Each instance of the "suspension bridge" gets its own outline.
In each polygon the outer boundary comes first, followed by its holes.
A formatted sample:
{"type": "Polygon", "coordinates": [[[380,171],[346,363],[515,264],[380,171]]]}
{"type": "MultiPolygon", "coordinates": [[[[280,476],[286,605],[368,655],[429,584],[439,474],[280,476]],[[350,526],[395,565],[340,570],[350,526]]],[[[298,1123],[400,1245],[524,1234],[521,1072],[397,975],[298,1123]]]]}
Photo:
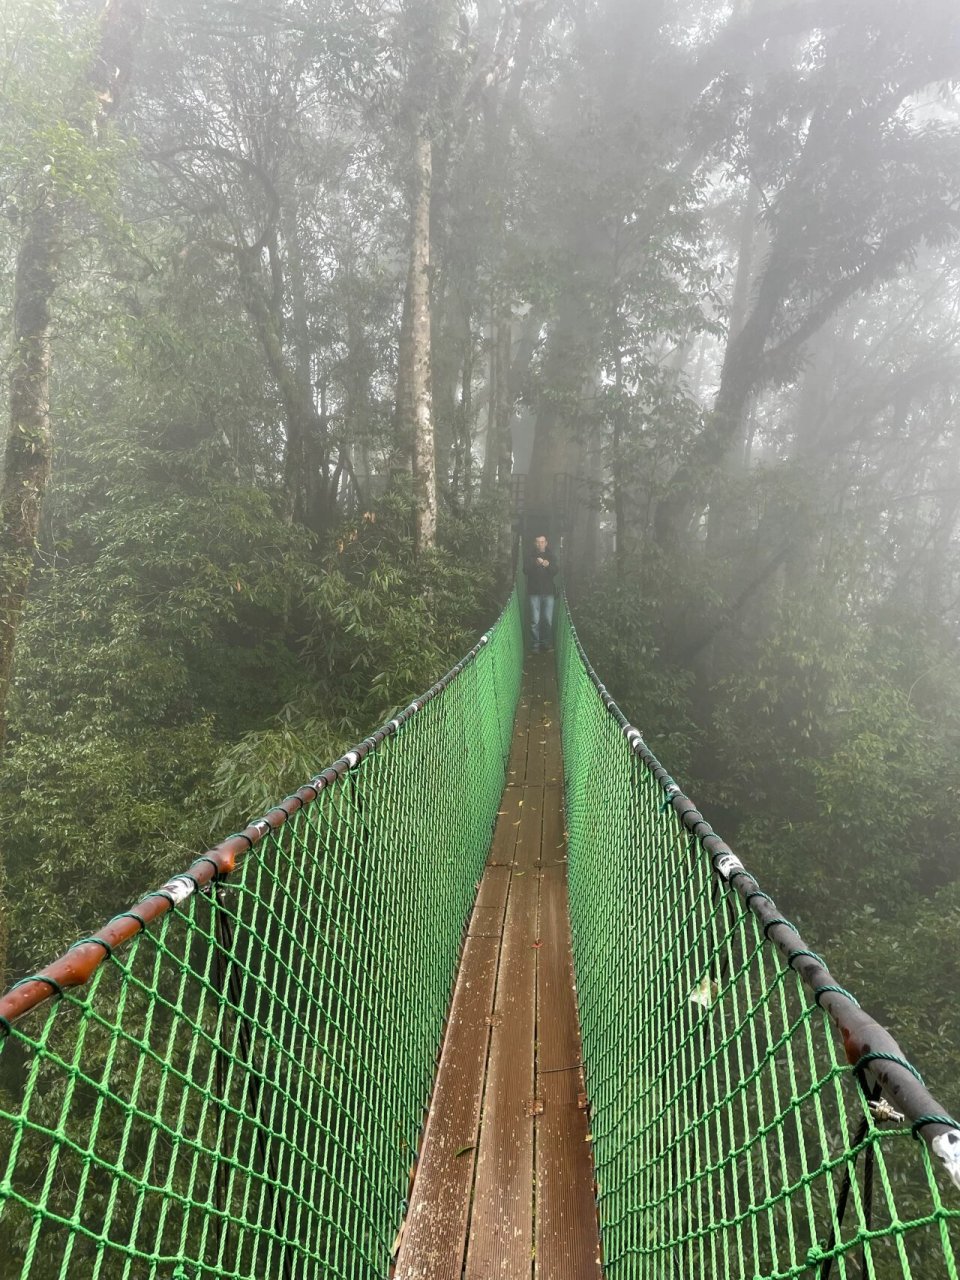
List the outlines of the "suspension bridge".
{"type": "Polygon", "coordinates": [[[0,1275],[23,1280],[194,1280],[215,1276],[244,1280],[455,1280],[681,1280],[700,1275],[734,1280],[957,1278],[960,1247],[960,1131],[890,1034],[866,1014],[660,764],[596,678],[564,607],[558,611],[556,657],[523,658],[521,597],[516,591],[493,629],[427,693],[280,804],[7,993],[0,1003],[0,1275]]]}

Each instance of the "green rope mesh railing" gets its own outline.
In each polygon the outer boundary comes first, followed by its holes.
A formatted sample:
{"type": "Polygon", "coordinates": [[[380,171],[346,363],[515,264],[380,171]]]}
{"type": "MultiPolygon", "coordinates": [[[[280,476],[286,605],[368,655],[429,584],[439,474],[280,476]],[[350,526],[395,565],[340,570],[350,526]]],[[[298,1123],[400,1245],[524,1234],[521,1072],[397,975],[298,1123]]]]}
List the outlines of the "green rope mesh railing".
{"type": "Polygon", "coordinates": [[[931,1096],[891,1036],[860,1010],[660,765],[594,675],[564,609],[559,610],[557,637],[569,842],[570,910],[606,1272],[609,1280],[689,1280],[696,1276],[783,1280],[789,1277],[956,1280],[960,1235],[960,1131],[931,1096]],[[840,1052],[830,1023],[842,1033],[840,1052]]]}
{"type": "Polygon", "coordinates": [[[38,975],[20,982],[0,1003],[0,1274],[6,1278],[110,1280],[308,1280],[385,1277],[400,1222],[463,934],[501,795],[519,687],[521,638],[517,593],[501,617],[472,653],[422,698],[259,821],[225,842],[38,975]]]}

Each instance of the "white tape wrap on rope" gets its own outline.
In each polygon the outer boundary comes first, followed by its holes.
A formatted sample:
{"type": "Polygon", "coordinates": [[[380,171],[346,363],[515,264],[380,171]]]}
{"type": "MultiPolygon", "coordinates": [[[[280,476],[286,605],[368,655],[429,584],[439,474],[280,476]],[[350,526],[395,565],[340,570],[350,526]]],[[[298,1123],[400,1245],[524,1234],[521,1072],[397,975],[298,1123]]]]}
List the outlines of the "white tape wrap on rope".
{"type": "Polygon", "coordinates": [[[934,1152],[943,1162],[948,1173],[955,1186],[960,1190],[960,1131],[954,1129],[941,1134],[934,1138],[931,1145],[934,1152]]]}
{"type": "Polygon", "coordinates": [[[196,887],[192,879],[186,876],[177,876],[166,883],[160,891],[169,895],[173,901],[175,905],[179,905],[193,894],[196,887]]]}
{"type": "Polygon", "coordinates": [[[715,867],[717,872],[726,882],[730,877],[735,871],[744,871],[743,864],[737,856],[731,853],[720,855],[716,860],[715,867]]]}

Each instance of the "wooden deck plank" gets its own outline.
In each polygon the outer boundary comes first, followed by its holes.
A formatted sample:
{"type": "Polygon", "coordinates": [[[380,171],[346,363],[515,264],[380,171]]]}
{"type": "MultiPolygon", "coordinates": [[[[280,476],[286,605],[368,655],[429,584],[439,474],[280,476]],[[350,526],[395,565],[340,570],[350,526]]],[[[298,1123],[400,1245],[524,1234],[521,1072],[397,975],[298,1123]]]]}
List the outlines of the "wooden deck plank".
{"type": "Polygon", "coordinates": [[[518,827],[518,838],[514,856],[514,875],[521,873],[526,874],[539,868],[542,849],[542,827],[544,807],[544,791],[542,787],[528,787],[524,789],[518,827]]]}
{"type": "Polygon", "coordinates": [[[501,915],[505,909],[513,860],[511,851],[510,862],[488,864],[481,881],[474,910],[494,909],[500,911],[501,915]]]}
{"type": "Polygon", "coordinates": [[[471,919],[443,1058],[474,1054],[474,1065],[441,1066],[395,1275],[401,1280],[593,1280],[601,1274],[587,1113],[579,1104],[583,1090],[567,908],[561,756],[555,682],[550,658],[528,659],[505,788],[490,853],[471,919]],[[495,987],[489,973],[490,951],[497,952],[495,987]],[[476,1098],[477,1071],[482,1081],[482,1104],[476,1098]],[[482,1032],[477,1024],[486,999],[482,1032]]]}
{"type": "Polygon", "coordinates": [[[472,914],[468,930],[468,937],[500,937],[503,929],[503,909],[496,906],[476,906],[472,914]]]}
{"type": "Polygon", "coordinates": [[[500,944],[498,938],[470,937],[466,941],[408,1214],[406,1219],[395,1274],[397,1280],[460,1280],[467,1229],[486,1062],[500,944]]]}
{"type": "Polygon", "coordinates": [[[555,698],[543,701],[541,724],[544,732],[541,736],[546,738],[544,767],[546,784],[563,787],[564,779],[562,749],[559,725],[559,709],[556,697],[555,684],[552,690],[555,698]]]}
{"type": "Polygon", "coordinates": [[[536,1280],[589,1280],[600,1277],[600,1250],[594,1190],[594,1175],[581,1058],[581,1047],[574,990],[564,862],[544,867],[541,882],[541,932],[544,940],[538,954],[538,1027],[537,1094],[544,1107],[536,1122],[536,1280]]]}
{"type": "Polygon", "coordinates": [[[547,742],[544,727],[544,700],[548,696],[546,692],[550,685],[552,666],[547,655],[538,655],[531,659],[532,669],[530,673],[531,685],[528,726],[528,747],[526,777],[527,785],[542,786],[545,781],[545,762],[547,742]]]}
{"type": "Polygon", "coordinates": [[[520,695],[507,773],[506,788],[521,786],[525,783],[531,709],[531,691],[525,681],[520,695]]]}
{"type": "Polygon", "coordinates": [[[518,827],[523,805],[523,788],[519,786],[508,786],[504,791],[500,804],[487,864],[487,870],[498,865],[509,866],[513,864],[519,834],[518,827]]]}
{"type": "Polygon", "coordinates": [[[494,1024],[490,1048],[464,1280],[519,1280],[530,1275],[533,1240],[533,1118],[529,1111],[534,1094],[534,1053],[539,879],[533,873],[522,878],[513,875],[508,902],[494,1010],[494,1024]]]}

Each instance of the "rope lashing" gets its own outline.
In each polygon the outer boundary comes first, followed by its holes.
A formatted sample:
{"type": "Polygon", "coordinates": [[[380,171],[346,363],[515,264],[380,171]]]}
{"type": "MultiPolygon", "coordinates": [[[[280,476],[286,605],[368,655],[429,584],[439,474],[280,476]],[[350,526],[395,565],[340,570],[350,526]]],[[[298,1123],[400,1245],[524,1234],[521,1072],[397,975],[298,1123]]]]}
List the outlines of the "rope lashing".
{"type": "Polygon", "coordinates": [[[947,1115],[923,1115],[914,1120],[911,1126],[911,1134],[916,1139],[920,1139],[922,1129],[930,1125],[939,1125],[944,1126],[960,1132],[960,1122],[947,1115]]]}
{"type": "Polygon", "coordinates": [[[890,1053],[876,1051],[863,1054],[854,1065],[854,1071],[858,1072],[865,1068],[869,1063],[876,1061],[886,1061],[895,1063],[909,1072],[922,1084],[924,1083],[920,1072],[906,1059],[898,1055],[890,1053]]]}
{"type": "Polygon", "coordinates": [[[841,986],[832,984],[827,984],[814,988],[813,992],[816,1003],[818,1007],[823,1007],[821,1002],[823,996],[830,993],[837,994],[845,998],[859,1008],[859,1001],[845,988],[841,986]]]}
{"type": "Polygon", "coordinates": [[[788,964],[793,968],[793,961],[802,957],[807,957],[813,960],[822,967],[825,967],[825,963],[822,957],[817,953],[805,948],[797,948],[788,952],[788,964]]]}

